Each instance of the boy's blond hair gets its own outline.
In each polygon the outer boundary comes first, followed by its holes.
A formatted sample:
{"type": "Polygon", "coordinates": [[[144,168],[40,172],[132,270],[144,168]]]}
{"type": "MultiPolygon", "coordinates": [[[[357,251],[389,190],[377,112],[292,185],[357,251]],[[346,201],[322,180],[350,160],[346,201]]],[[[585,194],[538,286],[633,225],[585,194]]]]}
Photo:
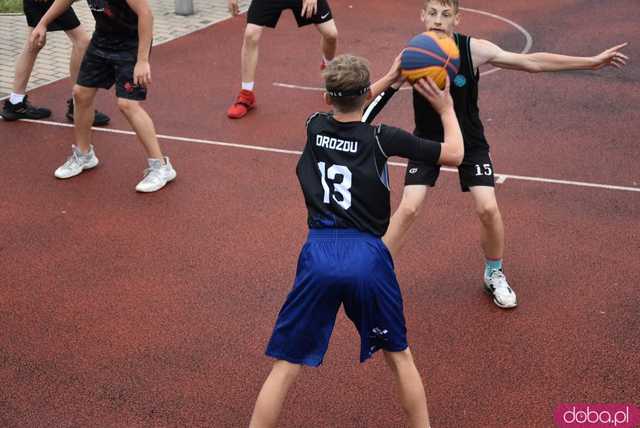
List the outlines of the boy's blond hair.
{"type": "Polygon", "coordinates": [[[424,0],[424,9],[426,9],[427,8],[429,3],[432,2],[437,2],[444,6],[451,6],[456,14],[459,10],[459,0],[424,0]]]}
{"type": "MultiPolygon", "coordinates": [[[[361,57],[347,54],[343,54],[336,57],[329,63],[323,72],[323,76],[325,80],[325,87],[328,92],[334,93],[363,90],[370,86],[370,75],[368,61],[361,57]]],[[[329,94],[332,104],[338,112],[345,113],[356,111],[363,106],[367,95],[366,90],[362,95],[336,96],[329,94]]]]}

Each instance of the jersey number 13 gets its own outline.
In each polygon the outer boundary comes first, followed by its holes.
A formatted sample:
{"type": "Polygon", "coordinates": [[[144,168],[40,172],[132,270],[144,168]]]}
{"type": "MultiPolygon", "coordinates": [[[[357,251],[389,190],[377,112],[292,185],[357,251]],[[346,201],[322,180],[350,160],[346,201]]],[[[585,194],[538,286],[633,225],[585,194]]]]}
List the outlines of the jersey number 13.
{"type": "Polygon", "coordinates": [[[324,192],[323,202],[329,205],[331,197],[339,205],[346,210],[350,208],[351,204],[351,196],[350,189],[352,185],[352,173],[346,166],[338,165],[332,165],[327,170],[325,162],[318,162],[318,167],[321,174],[321,181],[324,192]],[[333,182],[333,191],[331,191],[327,182],[327,179],[333,182]],[[337,178],[341,179],[338,182],[337,178]]]}

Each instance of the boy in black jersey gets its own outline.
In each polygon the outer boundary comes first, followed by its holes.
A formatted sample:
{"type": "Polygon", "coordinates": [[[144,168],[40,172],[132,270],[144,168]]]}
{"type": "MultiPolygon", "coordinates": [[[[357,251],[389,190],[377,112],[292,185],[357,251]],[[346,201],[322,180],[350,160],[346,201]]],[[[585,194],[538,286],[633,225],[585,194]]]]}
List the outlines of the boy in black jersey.
{"type": "MultiPolygon", "coordinates": [[[[473,38],[453,32],[460,19],[458,0],[426,0],[420,14],[427,31],[434,31],[454,38],[460,50],[461,62],[460,72],[451,84],[451,88],[456,114],[461,126],[465,145],[465,157],[458,169],[462,191],[470,192],[482,227],[481,242],[485,257],[484,284],[486,289],[493,297],[494,304],[502,308],[512,308],[517,306],[516,295],[507,282],[502,269],[502,261],[504,250],[504,227],[495,196],[494,183],[494,170],[482,123],[479,116],[477,100],[478,96],[479,66],[487,64],[502,68],[533,72],[569,70],[595,70],[607,66],[622,67],[628,58],[619,51],[626,43],[611,48],[593,57],[576,57],[547,53],[520,54],[506,51],[488,41],[473,38]]],[[[393,255],[397,254],[407,231],[416,218],[426,195],[427,186],[434,186],[439,174],[439,167],[410,160],[406,170],[405,187],[400,205],[394,214],[384,240],[393,255]]],[[[421,96],[414,91],[413,101],[415,116],[415,135],[435,140],[441,139],[442,133],[437,114],[421,96]]],[[[369,122],[395,92],[395,88],[391,87],[367,109],[365,120],[369,122]]],[[[383,87],[392,84],[388,80],[375,83],[383,87]]]]}
{"type": "MultiPolygon", "coordinates": [[[[146,98],[147,87],[151,84],[151,71],[149,61],[153,31],[153,16],[147,0],[87,0],[96,22],[95,31],[83,60],[77,82],[74,87],[75,125],[74,129],[77,146],[72,146],[72,155],[53,173],[57,178],[64,179],[73,177],[88,169],[94,168],[99,163],[92,146],[91,117],[97,88],[110,89],[115,83],[118,106],[136,133],[147,154],[149,167],[136,187],[138,192],[155,192],[177,177],[168,157],[163,156],[157,138],[153,121],[139,103],[146,98]]],[[[45,41],[47,25],[69,8],[73,0],[56,0],[32,33],[30,41],[35,46],[45,41]]]]}
{"type": "MultiPolygon", "coordinates": [[[[293,13],[299,28],[313,23],[321,36],[321,47],[323,56],[321,62],[321,69],[335,56],[338,34],[335,22],[327,0],[252,0],[247,13],[247,24],[245,29],[241,55],[241,89],[234,103],[228,108],[227,116],[235,120],[243,117],[256,106],[256,99],[254,89],[254,84],[258,59],[259,42],[264,28],[275,28],[283,11],[290,9],[293,13]]],[[[228,0],[229,11],[234,16],[239,14],[238,0],[228,0]]]]}
{"type": "MultiPolygon", "coordinates": [[[[0,114],[4,120],[11,121],[22,119],[43,119],[51,116],[51,109],[35,106],[30,103],[26,94],[27,85],[39,53],[44,46],[44,42],[36,46],[31,46],[28,39],[33,30],[52,4],[54,0],[23,0],[23,9],[28,25],[27,41],[15,64],[15,72],[12,91],[9,98],[5,102],[0,114]]],[[[69,64],[69,72],[71,81],[75,83],[77,78],[81,62],[90,40],[88,35],[82,26],[73,9],[71,7],[48,25],[47,31],[64,31],[70,41],[72,46],[69,64]]],[[[110,118],[103,113],[95,111],[93,125],[98,126],[108,125],[110,118]]],[[[74,111],[71,97],[67,102],[67,111],[66,116],[68,120],[73,121],[74,111]]]]}
{"type": "Polygon", "coordinates": [[[304,196],[308,212],[309,235],[299,257],[295,283],[279,314],[265,354],[277,359],[259,394],[251,421],[250,427],[275,427],[287,392],[303,365],[319,366],[322,362],[340,305],[344,304],[345,312],[355,325],[361,337],[360,361],[364,362],[380,349],[398,381],[402,406],[412,427],[428,427],[428,415],[424,388],[408,347],[401,295],[390,255],[380,238],[386,231],[390,218],[389,187],[386,161],[389,156],[402,156],[430,164],[458,165],[463,156],[462,137],[448,90],[440,91],[433,81],[422,80],[415,86],[432,104],[438,112],[444,128],[444,144],[416,137],[400,129],[382,125],[374,127],[361,121],[364,105],[371,97],[368,66],[362,58],[342,54],[329,64],[324,73],[326,88],[325,101],[333,107],[333,113],[316,113],[307,120],[307,141],[297,166],[297,174],[304,196]]]}

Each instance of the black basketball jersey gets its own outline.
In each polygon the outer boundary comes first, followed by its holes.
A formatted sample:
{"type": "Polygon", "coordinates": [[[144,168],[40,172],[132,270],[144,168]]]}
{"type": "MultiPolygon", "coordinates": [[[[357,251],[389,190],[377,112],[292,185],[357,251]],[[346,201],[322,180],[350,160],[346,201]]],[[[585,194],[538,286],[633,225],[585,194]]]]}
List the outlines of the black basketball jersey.
{"type": "MultiPolygon", "coordinates": [[[[480,119],[478,104],[478,92],[479,72],[474,68],[471,56],[470,42],[471,37],[454,32],[454,39],[459,49],[461,62],[459,74],[450,83],[450,90],[454,102],[454,106],[464,139],[465,151],[471,151],[475,148],[487,148],[488,144],[485,137],[483,125],[480,119]]],[[[441,121],[438,114],[421,94],[413,90],[413,100],[415,120],[415,127],[414,134],[420,137],[443,142],[443,130],[441,121]]]]}
{"type": "Polygon", "coordinates": [[[397,155],[435,164],[439,160],[441,144],[421,139],[400,129],[383,125],[377,127],[361,122],[338,122],[328,113],[316,113],[307,120],[307,141],[296,170],[308,211],[308,224],[310,228],[354,228],[380,236],[384,235],[389,224],[390,212],[390,196],[387,163],[388,156],[397,155]]]}
{"type": "Polygon", "coordinates": [[[136,49],[138,44],[138,16],[130,7],[125,0],[87,0],[96,22],[93,41],[96,46],[103,49],[114,50],[127,50],[136,49]]]}

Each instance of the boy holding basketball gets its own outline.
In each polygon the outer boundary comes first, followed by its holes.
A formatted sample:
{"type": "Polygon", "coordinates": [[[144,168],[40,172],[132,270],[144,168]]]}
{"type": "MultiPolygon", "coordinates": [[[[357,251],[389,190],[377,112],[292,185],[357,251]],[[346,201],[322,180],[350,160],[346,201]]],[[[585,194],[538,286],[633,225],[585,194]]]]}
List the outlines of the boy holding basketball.
{"type": "MultiPolygon", "coordinates": [[[[314,24],[321,36],[321,45],[323,56],[321,62],[321,70],[335,55],[337,44],[337,29],[327,0],[252,0],[247,15],[247,21],[241,54],[241,90],[236,100],[228,110],[227,114],[229,118],[236,119],[244,117],[248,112],[256,106],[256,99],[254,91],[254,83],[258,58],[259,43],[264,27],[275,28],[282,12],[287,9],[291,9],[295,17],[298,27],[314,24]]],[[[238,0],[228,0],[230,14],[234,16],[239,14],[238,0]]]]}
{"type": "Polygon", "coordinates": [[[438,143],[416,137],[400,129],[382,125],[377,127],[361,122],[365,102],[371,98],[368,64],[362,58],[342,54],[329,64],[324,72],[326,91],[324,101],[333,108],[333,113],[316,113],[307,120],[307,142],[297,165],[297,173],[307,206],[309,234],[299,258],[295,283],[279,314],[265,354],[277,359],[258,396],[250,427],[275,427],[288,390],[304,365],[315,367],[322,363],[340,305],[344,304],[345,312],[355,325],[361,337],[360,361],[364,362],[381,348],[399,384],[401,402],[412,427],[428,427],[428,415],[424,388],[407,343],[401,293],[396,278],[391,257],[380,238],[386,232],[390,215],[390,197],[386,159],[394,155],[418,160],[431,165],[458,165],[464,155],[462,137],[448,90],[440,91],[432,81],[421,80],[416,85],[416,91],[424,95],[438,114],[443,126],[444,143],[438,143]]]}
{"type": "MultiPolygon", "coordinates": [[[[481,244],[485,258],[483,281],[486,290],[492,295],[494,303],[501,308],[512,308],[517,306],[516,294],[508,283],[502,269],[502,262],[504,251],[504,227],[495,194],[494,170],[478,109],[478,97],[479,65],[490,64],[496,67],[531,72],[571,70],[596,70],[606,66],[622,67],[629,58],[620,52],[626,43],[611,48],[593,57],[577,57],[546,53],[519,54],[507,51],[488,41],[453,32],[460,21],[459,0],[426,0],[420,14],[427,30],[448,37],[453,37],[460,51],[461,64],[459,73],[451,84],[451,91],[457,116],[463,132],[465,148],[465,157],[458,169],[462,192],[470,192],[481,226],[481,244]]],[[[408,230],[416,218],[426,196],[428,186],[434,186],[438,178],[440,167],[411,160],[407,166],[404,191],[400,205],[392,217],[388,230],[383,239],[393,255],[397,254],[408,230]]],[[[414,90],[415,135],[439,141],[443,133],[436,111],[414,90]]],[[[363,119],[370,122],[395,92],[395,88],[391,87],[378,99],[377,104],[368,109],[369,114],[363,119]]]]}
{"type": "MultiPolygon", "coordinates": [[[[146,98],[147,88],[151,82],[151,71],[149,61],[153,30],[153,16],[147,0],[87,0],[96,22],[95,31],[81,65],[78,79],[73,91],[76,108],[74,131],[77,145],[72,145],[72,155],[54,173],[55,177],[62,179],[71,178],[99,164],[92,145],[91,118],[97,88],[110,89],[115,83],[118,106],[136,133],[147,154],[149,168],[145,170],[144,176],[135,189],[140,192],[155,192],[177,177],[168,157],[163,156],[157,138],[153,121],[139,103],[146,98]]],[[[30,41],[35,47],[45,41],[47,25],[68,9],[73,0],[56,0],[32,33],[30,41]]]]}

